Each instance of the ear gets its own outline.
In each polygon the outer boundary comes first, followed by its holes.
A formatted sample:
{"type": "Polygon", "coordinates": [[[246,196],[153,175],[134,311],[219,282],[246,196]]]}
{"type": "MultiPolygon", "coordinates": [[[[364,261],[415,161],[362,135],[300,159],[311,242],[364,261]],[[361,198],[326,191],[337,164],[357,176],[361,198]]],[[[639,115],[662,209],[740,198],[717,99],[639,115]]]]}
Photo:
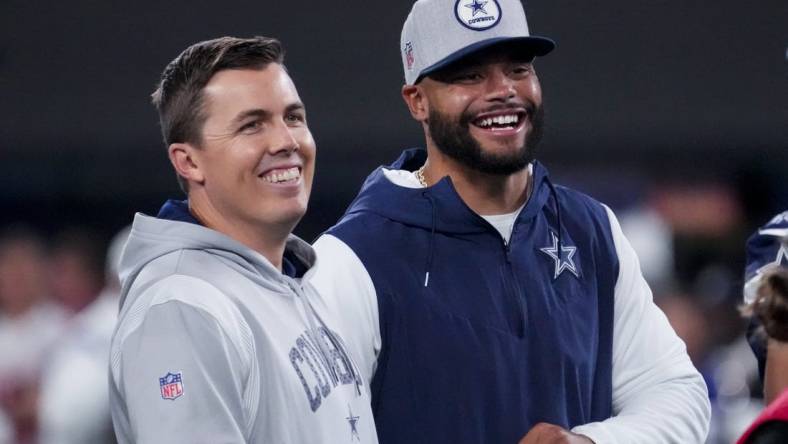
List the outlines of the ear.
{"type": "Polygon", "coordinates": [[[168,156],[177,174],[188,181],[202,184],[205,180],[204,174],[199,165],[200,165],[198,153],[198,149],[189,143],[172,143],[168,149],[168,156]]]}
{"type": "Polygon", "coordinates": [[[414,119],[421,122],[426,121],[429,115],[429,103],[422,88],[418,85],[403,85],[401,92],[403,99],[408,107],[411,114],[414,119]]]}

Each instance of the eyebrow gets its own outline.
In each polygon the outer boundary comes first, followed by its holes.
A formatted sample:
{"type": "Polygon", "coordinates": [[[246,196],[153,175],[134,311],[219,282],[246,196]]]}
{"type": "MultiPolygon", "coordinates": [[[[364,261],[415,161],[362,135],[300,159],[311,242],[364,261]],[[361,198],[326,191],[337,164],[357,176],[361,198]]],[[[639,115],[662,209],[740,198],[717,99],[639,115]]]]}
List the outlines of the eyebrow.
{"type": "MultiPolygon", "coordinates": [[[[240,113],[233,118],[232,124],[237,124],[249,118],[254,117],[262,119],[266,119],[271,117],[272,113],[264,109],[257,108],[253,109],[246,110],[240,113]]],[[[285,112],[290,112],[296,110],[304,110],[305,108],[304,103],[300,102],[295,102],[289,105],[285,108],[285,112]]]]}
{"type": "Polygon", "coordinates": [[[291,104],[287,106],[285,110],[286,112],[290,112],[298,110],[305,110],[305,106],[302,102],[298,101],[291,104]]]}
{"type": "Polygon", "coordinates": [[[240,113],[233,118],[231,124],[238,124],[251,117],[266,119],[272,115],[269,111],[262,109],[249,109],[251,110],[246,110],[240,113]]]}

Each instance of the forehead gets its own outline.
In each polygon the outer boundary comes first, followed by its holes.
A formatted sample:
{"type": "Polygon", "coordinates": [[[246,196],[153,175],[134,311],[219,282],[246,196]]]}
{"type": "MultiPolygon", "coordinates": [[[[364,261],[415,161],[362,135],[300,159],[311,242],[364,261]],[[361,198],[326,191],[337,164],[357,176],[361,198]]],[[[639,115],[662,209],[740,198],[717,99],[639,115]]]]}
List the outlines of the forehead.
{"type": "Polygon", "coordinates": [[[276,112],[278,108],[284,108],[300,100],[295,86],[283,66],[277,63],[271,63],[260,69],[230,69],[217,72],[203,89],[206,110],[208,110],[209,118],[214,117],[218,114],[231,118],[237,113],[253,108],[257,108],[272,112],[276,112]]]}

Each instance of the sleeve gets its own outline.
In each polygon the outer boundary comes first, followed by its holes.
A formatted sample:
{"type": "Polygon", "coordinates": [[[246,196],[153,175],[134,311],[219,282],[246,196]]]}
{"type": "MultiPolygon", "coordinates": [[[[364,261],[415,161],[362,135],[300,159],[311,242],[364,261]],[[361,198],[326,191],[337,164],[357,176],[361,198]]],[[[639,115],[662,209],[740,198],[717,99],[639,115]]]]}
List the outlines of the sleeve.
{"type": "Polygon", "coordinates": [[[340,321],[343,334],[362,372],[368,387],[376,369],[377,357],[381,348],[381,335],[376,290],[369,274],[361,261],[350,247],[335,236],[323,235],[314,244],[318,259],[315,267],[316,271],[311,281],[325,302],[325,309],[331,311],[333,318],[340,321]]]}
{"type": "Polygon", "coordinates": [[[571,431],[590,437],[596,444],[615,443],[703,443],[708,432],[710,417],[710,404],[705,382],[690,360],[684,343],[675,333],[663,312],[653,303],[651,291],[641,273],[636,254],[624,236],[614,214],[606,207],[610,221],[611,229],[620,264],[620,269],[615,291],[612,383],[613,387],[613,416],[605,421],[576,427],[571,431]]]}
{"type": "Polygon", "coordinates": [[[239,351],[233,332],[238,326],[226,326],[220,321],[228,318],[224,313],[210,313],[210,307],[193,305],[178,296],[182,293],[205,299],[219,300],[226,297],[212,286],[202,282],[188,282],[186,287],[173,285],[153,287],[149,290],[159,292],[166,300],[155,302],[141,314],[137,326],[124,339],[120,349],[118,389],[126,407],[129,441],[141,444],[154,443],[233,443],[244,442],[247,435],[249,417],[244,400],[244,388],[249,366],[239,351]]]}

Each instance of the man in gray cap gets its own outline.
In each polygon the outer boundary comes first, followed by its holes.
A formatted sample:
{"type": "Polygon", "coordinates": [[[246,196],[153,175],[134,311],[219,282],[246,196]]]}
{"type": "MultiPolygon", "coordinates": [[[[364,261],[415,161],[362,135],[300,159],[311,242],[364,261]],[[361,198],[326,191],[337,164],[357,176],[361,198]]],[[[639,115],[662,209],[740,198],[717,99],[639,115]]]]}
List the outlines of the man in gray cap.
{"type": "Polygon", "coordinates": [[[552,40],[530,35],[522,6],[518,0],[421,0],[415,3],[403,27],[400,47],[406,83],[401,92],[411,114],[424,130],[426,150],[406,150],[396,162],[373,172],[341,221],[315,243],[322,262],[314,281],[334,307],[344,307],[339,316],[356,326],[351,342],[362,357],[361,370],[372,382],[373,407],[380,443],[442,442],[461,443],[600,443],[702,443],[707,433],[710,410],[706,386],[662,312],[655,306],[632,249],[609,208],[581,193],[552,184],[544,166],[533,159],[542,128],[542,96],[532,59],[554,49],[552,40]]]}

